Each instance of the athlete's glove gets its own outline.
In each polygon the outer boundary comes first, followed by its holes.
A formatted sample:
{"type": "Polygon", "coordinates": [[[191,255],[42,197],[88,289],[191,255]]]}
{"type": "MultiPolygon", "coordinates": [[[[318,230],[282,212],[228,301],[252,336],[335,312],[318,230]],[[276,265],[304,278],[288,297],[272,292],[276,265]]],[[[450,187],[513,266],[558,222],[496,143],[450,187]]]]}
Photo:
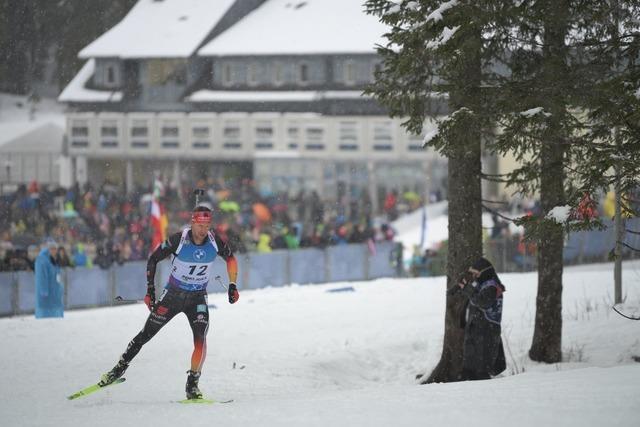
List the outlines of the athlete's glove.
{"type": "Polygon", "coordinates": [[[151,285],[147,287],[147,292],[144,298],[144,301],[150,311],[153,311],[154,306],[156,301],[155,298],[155,286],[151,285]]]}
{"type": "Polygon", "coordinates": [[[229,304],[233,304],[238,301],[239,297],[239,293],[238,291],[235,283],[231,282],[228,286],[228,292],[229,304]]]}

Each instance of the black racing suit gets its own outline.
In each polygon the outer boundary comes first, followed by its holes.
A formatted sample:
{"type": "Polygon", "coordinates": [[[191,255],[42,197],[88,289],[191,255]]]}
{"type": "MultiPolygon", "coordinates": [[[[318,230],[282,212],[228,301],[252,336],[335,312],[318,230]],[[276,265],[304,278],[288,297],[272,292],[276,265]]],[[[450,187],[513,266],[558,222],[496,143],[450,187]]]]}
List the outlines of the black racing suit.
{"type": "MultiPolygon", "coordinates": [[[[142,330],[131,340],[121,358],[127,364],[135,357],[143,346],[166,324],[177,314],[182,312],[186,315],[193,333],[194,349],[191,360],[191,371],[200,372],[206,356],[206,336],[209,324],[209,316],[206,290],[196,291],[187,291],[168,284],[150,314],[142,330]]],[[[178,232],[170,237],[153,252],[148,261],[147,268],[147,285],[153,287],[157,263],[171,255],[177,256],[176,252],[180,243],[182,233],[178,232]]],[[[233,253],[225,242],[216,235],[215,240],[218,250],[218,255],[223,257],[225,261],[233,257],[233,253]]],[[[201,245],[210,245],[209,236],[201,245]]],[[[193,245],[192,238],[190,230],[187,236],[193,245]]]]}

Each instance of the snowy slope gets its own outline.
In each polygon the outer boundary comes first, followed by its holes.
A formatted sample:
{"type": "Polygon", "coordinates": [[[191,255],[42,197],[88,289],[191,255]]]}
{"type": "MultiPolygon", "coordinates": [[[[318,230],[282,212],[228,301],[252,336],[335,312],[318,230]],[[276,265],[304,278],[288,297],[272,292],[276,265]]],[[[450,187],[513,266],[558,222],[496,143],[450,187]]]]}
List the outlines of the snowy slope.
{"type": "MultiPolygon", "coordinates": [[[[536,273],[502,275],[506,286],[503,334],[507,348],[508,369],[503,377],[489,381],[416,386],[414,374],[431,370],[440,357],[443,330],[445,279],[388,279],[366,282],[275,288],[241,292],[241,301],[232,307],[221,294],[211,294],[209,303],[215,305],[209,336],[209,352],[200,386],[212,398],[235,398],[233,404],[208,406],[184,406],[171,402],[182,398],[191,349],[190,333],[184,316],[177,317],[142,350],[127,373],[127,382],[78,401],[65,401],[65,396],[92,382],[113,365],[128,342],[141,327],[147,315],[143,305],[69,312],[63,320],[36,320],[30,317],[0,319],[2,342],[0,378],[0,412],[3,426],[112,426],[116,425],[165,426],[185,425],[230,426],[500,426],[637,426],[640,412],[640,365],[631,358],[640,355],[640,322],[625,320],[611,311],[612,264],[600,264],[566,269],[564,293],[564,349],[570,361],[557,365],[538,365],[527,360],[526,353],[531,340],[535,313],[536,273]],[[352,285],[354,292],[329,293],[325,291],[352,285]]],[[[624,263],[625,312],[640,314],[640,262],[624,263]]]]}

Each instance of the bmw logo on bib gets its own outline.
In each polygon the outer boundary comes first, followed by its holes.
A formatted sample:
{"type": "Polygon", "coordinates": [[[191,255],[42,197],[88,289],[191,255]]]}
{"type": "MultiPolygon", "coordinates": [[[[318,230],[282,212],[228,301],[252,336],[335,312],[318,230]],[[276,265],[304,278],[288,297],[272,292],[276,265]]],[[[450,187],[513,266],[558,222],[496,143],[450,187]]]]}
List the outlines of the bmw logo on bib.
{"type": "Polygon", "coordinates": [[[205,258],[206,254],[205,250],[201,249],[198,249],[194,251],[193,256],[196,261],[197,261],[201,260],[205,258]]]}

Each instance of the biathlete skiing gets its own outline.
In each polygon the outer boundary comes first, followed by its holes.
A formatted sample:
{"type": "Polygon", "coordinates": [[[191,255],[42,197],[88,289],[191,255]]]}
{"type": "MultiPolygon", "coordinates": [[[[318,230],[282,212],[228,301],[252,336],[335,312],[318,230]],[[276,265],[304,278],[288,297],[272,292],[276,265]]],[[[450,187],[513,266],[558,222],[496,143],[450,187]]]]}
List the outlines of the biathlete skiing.
{"type": "Polygon", "coordinates": [[[194,347],[186,383],[186,399],[203,399],[198,384],[206,354],[206,339],[209,323],[209,314],[207,300],[207,287],[215,258],[220,255],[225,261],[230,282],[227,288],[229,303],[233,304],[238,301],[239,295],[236,284],[238,268],[236,259],[226,242],[209,230],[212,218],[212,211],[204,206],[197,206],[192,213],[191,226],[171,236],[154,250],[149,259],[147,265],[147,291],[144,301],[151,312],[143,328],[130,342],[116,365],[110,371],[103,375],[98,385],[103,388],[122,377],[132,360],[149,340],[178,313],[185,313],[193,333],[194,347]],[[157,263],[170,256],[173,257],[170,277],[160,298],[156,301],[154,282],[157,263]]]}

